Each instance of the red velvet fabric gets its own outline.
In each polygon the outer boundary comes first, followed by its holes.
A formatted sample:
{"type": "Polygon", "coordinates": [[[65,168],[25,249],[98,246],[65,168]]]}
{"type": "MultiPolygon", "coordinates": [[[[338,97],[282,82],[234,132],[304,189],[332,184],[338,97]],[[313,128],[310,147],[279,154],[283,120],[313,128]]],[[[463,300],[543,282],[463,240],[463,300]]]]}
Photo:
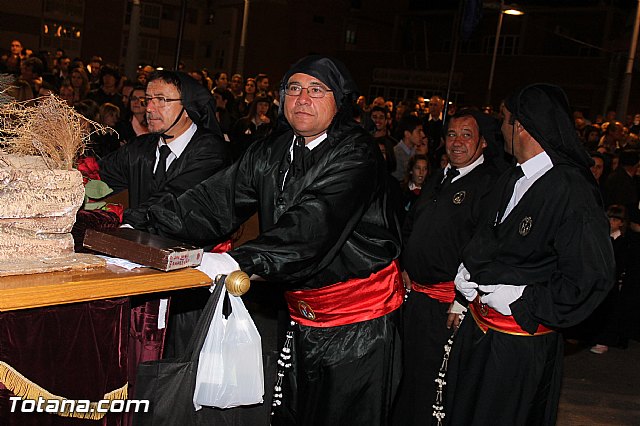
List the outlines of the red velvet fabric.
{"type": "MultiPolygon", "coordinates": [[[[66,398],[100,400],[104,394],[120,388],[127,382],[127,353],[129,318],[129,307],[128,298],[116,299],[0,313],[0,360],[7,363],[30,380],[52,393],[66,398]]],[[[76,419],[45,413],[10,413],[9,391],[3,388],[0,392],[0,426],[31,426],[122,425],[122,414],[107,415],[102,421],[76,419]]]]}

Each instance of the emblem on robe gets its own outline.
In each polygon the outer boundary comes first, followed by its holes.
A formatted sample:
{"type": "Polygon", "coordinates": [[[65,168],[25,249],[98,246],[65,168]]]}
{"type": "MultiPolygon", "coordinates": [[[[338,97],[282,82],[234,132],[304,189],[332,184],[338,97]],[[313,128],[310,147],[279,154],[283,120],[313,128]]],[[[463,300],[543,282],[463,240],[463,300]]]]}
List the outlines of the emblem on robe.
{"type": "Polygon", "coordinates": [[[466,195],[466,191],[460,191],[456,193],[455,193],[452,200],[454,204],[458,205],[462,203],[464,200],[466,195]]]}
{"type": "Polygon", "coordinates": [[[311,308],[307,303],[303,301],[299,301],[298,304],[298,309],[301,315],[308,319],[309,320],[315,320],[316,316],[314,312],[311,308]]]}
{"type": "Polygon", "coordinates": [[[527,216],[521,222],[519,226],[519,235],[524,236],[528,235],[531,230],[533,222],[531,217],[527,216]]]}

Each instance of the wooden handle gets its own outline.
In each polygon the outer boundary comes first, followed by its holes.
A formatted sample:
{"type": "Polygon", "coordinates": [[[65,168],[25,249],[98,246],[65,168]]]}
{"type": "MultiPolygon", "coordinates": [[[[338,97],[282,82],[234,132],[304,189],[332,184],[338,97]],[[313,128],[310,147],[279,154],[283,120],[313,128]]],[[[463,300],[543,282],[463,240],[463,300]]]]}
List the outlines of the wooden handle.
{"type": "Polygon", "coordinates": [[[239,270],[231,273],[226,277],[225,281],[225,285],[228,293],[234,296],[241,296],[245,294],[249,289],[251,284],[249,276],[244,272],[239,270]]]}

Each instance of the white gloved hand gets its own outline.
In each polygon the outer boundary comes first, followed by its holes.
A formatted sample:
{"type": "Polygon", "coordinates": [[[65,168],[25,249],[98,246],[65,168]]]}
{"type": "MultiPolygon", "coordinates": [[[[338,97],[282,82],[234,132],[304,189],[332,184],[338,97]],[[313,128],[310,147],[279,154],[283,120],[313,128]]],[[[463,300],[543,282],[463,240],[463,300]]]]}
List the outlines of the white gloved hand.
{"type": "Polygon", "coordinates": [[[512,303],[521,297],[526,286],[505,285],[499,284],[498,285],[488,286],[481,286],[484,287],[494,287],[492,292],[484,295],[481,298],[481,302],[491,307],[503,315],[511,315],[510,303],[512,303]]]}
{"type": "Polygon", "coordinates": [[[458,291],[469,301],[473,301],[476,297],[478,293],[477,291],[478,285],[477,283],[469,281],[471,277],[469,272],[466,268],[462,262],[458,268],[458,272],[454,280],[455,286],[458,291]]]}
{"type": "Polygon", "coordinates": [[[222,274],[228,275],[232,272],[240,269],[238,264],[228,253],[204,253],[202,261],[200,265],[196,269],[208,275],[213,281],[217,275],[222,274]]]}

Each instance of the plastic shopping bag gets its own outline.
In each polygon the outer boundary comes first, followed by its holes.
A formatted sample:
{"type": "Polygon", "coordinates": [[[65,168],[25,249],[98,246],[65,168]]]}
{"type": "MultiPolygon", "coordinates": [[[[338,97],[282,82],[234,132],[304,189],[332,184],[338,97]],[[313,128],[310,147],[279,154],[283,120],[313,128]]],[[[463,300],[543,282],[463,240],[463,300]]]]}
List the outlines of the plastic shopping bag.
{"type": "Polygon", "coordinates": [[[223,408],[230,408],[243,405],[257,404],[263,402],[264,388],[263,361],[262,357],[261,338],[250,315],[240,297],[232,296],[224,289],[221,293],[214,316],[199,357],[193,403],[197,411],[204,406],[223,408]],[[226,296],[230,300],[231,312],[226,319],[223,313],[223,304],[226,296]]]}

